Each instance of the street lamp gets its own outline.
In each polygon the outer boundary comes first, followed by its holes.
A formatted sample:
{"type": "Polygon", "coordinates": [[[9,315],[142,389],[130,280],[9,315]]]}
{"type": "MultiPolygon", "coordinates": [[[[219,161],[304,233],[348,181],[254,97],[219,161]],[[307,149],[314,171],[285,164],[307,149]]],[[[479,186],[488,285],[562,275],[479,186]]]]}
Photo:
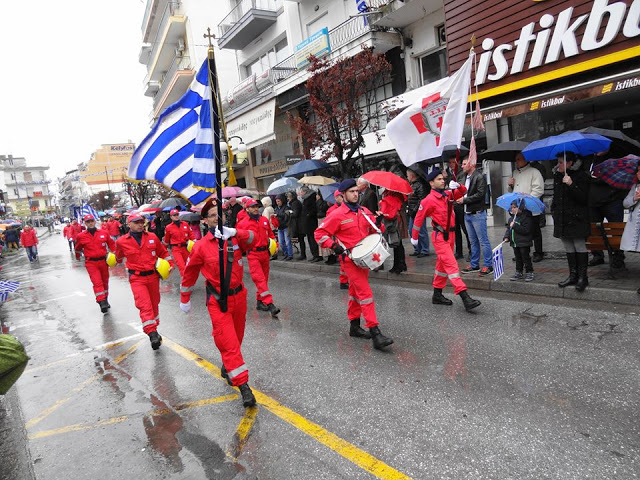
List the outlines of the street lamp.
{"type": "MultiPolygon", "coordinates": [[[[244,143],[242,138],[238,136],[229,136],[227,140],[235,139],[239,139],[240,141],[239,145],[237,146],[237,150],[239,153],[243,153],[247,152],[247,145],[244,143]]],[[[227,151],[228,147],[226,142],[222,141],[220,144],[221,151],[227,151]]],[[[233,150],[233,145],[232,148],[233,150]]]]}

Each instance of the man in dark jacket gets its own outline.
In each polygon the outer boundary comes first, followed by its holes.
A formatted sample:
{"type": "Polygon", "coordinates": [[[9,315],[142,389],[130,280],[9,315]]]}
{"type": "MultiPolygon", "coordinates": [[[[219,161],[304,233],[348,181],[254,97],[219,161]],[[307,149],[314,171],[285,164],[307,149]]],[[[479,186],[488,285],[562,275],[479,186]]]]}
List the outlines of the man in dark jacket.
{"type": "Polygon", "coordinates": [[[300,220],[300,230],[298,237],[300,245],[301,255],[300,259],[306,258],[306,250],[304,238],[306,237],[310,247],[312,258],[308,261],[315,263],[323,260],[319,255],[318,245],[314,237],[314,233],[318,225],[316,203],[316,193],[304,185],[301,189],[302,201],[302,208],[300,220]]]}
{"type": "Polygon", "coordinates": [[[475,163],[470,162],[468,156],[462,160],[463,173],[458,183],[465,185],[467,189],[467,195],[455,201],[464,207],[465,223],[471,244],[471,258],[470,265],[461,272],[467,273],[479,272],[480,277],[493,273],[492,262],[492,250],[487,231],[487,211],[488,206],[485,202],[487,183],[482,173],[477,170],[475,163]],[[482,251],[484,266],[480,270],[480,255],[482,251]]]}
{"type": "MultiPolygon", "coordinates": [[[[407,177],[413,192],[408,196],[407,205],[407,211],[409,218],[409,232],[412,232],[413,225],[420,205],[421,200],[427,196],[427,189],[425,185],[416,173],[408,168],[407,173],[407,177]]],[[[424,222],[419,233],[418,244],[410,256],[416,256],[420,258],[429,255],[429,236],[427,228],[427,222],[424,222]]]]}
{"type": "MultiPolygon", "coordinates": [[[[300,242],[300,227],[302,208],[302,204],[297,198],[294,192],[288,192],[286,195],[288,200],[286,212],[289,214],[289,233],[293,244],[294,239],[300,242]]],[[[302,260],[306,259],[306,255],[304,251],[301,251],[301,254],[298,260],[302,260]]]]}
{"type": "Polygon", "coordinates": [[[357,185],[359,192],[359,201],[358,203],[362,206],[366,207],[369,211],[374,213],[378,211],[378,201],[376,193],[371,187],[369,182],[361,177],[357,179],[357,185]]]}
{"type": "Polygon", "coordinates": [[[243,210],[242,205],[238,203],[236,197],[231,197],[229,200],[229,209],[227,214],[228,216],[229,227],[235,228],[237,221],[237,216],[239,212],[243,210]]]}

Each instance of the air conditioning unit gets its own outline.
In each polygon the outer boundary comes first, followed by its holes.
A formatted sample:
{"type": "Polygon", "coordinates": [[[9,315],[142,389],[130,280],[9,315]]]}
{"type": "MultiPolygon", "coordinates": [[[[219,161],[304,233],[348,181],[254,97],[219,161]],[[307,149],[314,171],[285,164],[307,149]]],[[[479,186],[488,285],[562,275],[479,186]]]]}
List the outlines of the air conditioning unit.
{"type": "Polygon", "coordinates": [[[180,56],[184,54],[185,48],[185,43],[183,39],[179,39],[175,48],[175,52],[176,56],[180,56]]]}

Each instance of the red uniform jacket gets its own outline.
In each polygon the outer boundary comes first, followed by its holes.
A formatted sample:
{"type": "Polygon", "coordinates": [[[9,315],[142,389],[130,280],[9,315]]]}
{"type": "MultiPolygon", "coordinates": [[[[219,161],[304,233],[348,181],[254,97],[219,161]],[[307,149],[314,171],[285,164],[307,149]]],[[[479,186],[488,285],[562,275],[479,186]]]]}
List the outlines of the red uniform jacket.
{"type": "Polygon", "coordinates": [[[63,234],[64,238],[68,239],[72,239],[72,230],[71,225],[66,225],[63,229],[63,234]]]}
{"type": "MultiPolygon", "coordinates": [[[[196,242],[187,261],[181,285],[181,303],[187,303],[190,299],[192,288],[196,282],[201,270],[206,280],[220,292],[220,278],[218,242],[210,230],[200,241],[196,242]]],[[[233,263],[229,288],[236,288],[242,283],[243,273],[242,252],[246,251],[255,246],[255,234],[251,231],[238,229],[236,235],[224,243],[224,255],[225,269],[227,265],[227,248],[230,241],[234,252],[233,263]]]]}
{"type": "Polygon", "coordinates": [[[21,245],[25,247],[29,247],[37,245],[38,241],[36,232],[33,228],[31,229],[22,231],[20,237],[20,241],[21,245]]]}
{"type": "Polygon", "coordinates": [[[195,235],[190,226],[187,222],[181,221],[180,222],[179,226],[176,226],[174,222],[167,225],[165,229],[165,234],[163,240],[164,243],[168,245],[182,245],[186,244],[190,240],[196,240],[195,235]]]}
{"type": "Polygon", "coordinates": [[[107,228],[110,236],[116,236],[120,235],[120,224],[121,223],[116,220],[112,219],[107,222],[107,228]]]}
{"type": "Polygon", "coordinates": [[[141,245],[139,245],[133,237],[129,233],[119,238],[116,242],[116,256],[119,263],[125,256],[127,260],[125,264],[128,269],[139,271],[147,271],[154,270],[157,258],[163,258],[168,261],[172,267],[174,265],[166,248],[155,234],[149,232],[143,231],[141,245]]]}
{"type": "Polygon", "coordinates": [[[392,220],[396,218],[404,202],[402,194],[392,192],[388,194],[385,194],[379,204],[379,209],[387,220],[392,220]]]}
{"type": "Polygon", "coordinates": [[[455,227],[455,215],[453,205],[449,210],[447,201],[452,200],[454,201],[464,196],[467,190],[464,185],[460,185],[456,190],[440,193],[434,189],[421,201],[419,209],[414,221],[413,228],[411,235],[414,240],[418,239],[419,231],[426,217],[431,217],[433,222],[445,229],[447,225],[447,212],[450,211],[449,227],[455,227]]]}
{"type": "MultiPolygon", "coordinates": [[[[237,222],[237,228],[253,231],[256,237],[251,248],[264,247],[268,246],[269,238],[275,238],[267,217],[260,216],[258,220],[253,219],[248,215],[237,222]]],[[[240,215],[238,215],[238,219],[240,219],[240,215]]]]}
{"type": "Polygon", "coordinates": [[[75,252],[78,255],[84,251],[85,258],[97,258],[106,256],[108,247],[110,251],[115,251],[115,243],[111,238],[106,230],[101,229],[96,231],[93,235],[87,230],[80,233],[77,238],[75,245],[75,252]]]}
{"type": "Polygon", "coordinates": [[[326,216],[327,217],[333,212],[340,208],[341,204],[339,205],[336,203],[329,207],[327,211],[326,216]]]}
{"type": "MultiPolygon", "coordinates": [[[[375,216],[365,207],[361,207],[355,212],[350,210],[347,205],[343,202],[343,204],[329,216],[328,215],[316,230],[314,234],[316,240],[319,245],[324,248],[330,248],[334,242],[334,237],[338,239],[346,249],[351,249],[367,236],[377,232],[363,215],[367,215],[375,225],[375,216]]],[[[382,225],[379,230],[384,231],[384,226],[382,225]]]]}
{"type": "Polygon", "coordinates": [[[70,229],[71,227],[71,237],[73,241],[76,241],[78,234],[82,232],[83,228],[82,227],[79,223],[75,224],[71,224],[70,229]]]}

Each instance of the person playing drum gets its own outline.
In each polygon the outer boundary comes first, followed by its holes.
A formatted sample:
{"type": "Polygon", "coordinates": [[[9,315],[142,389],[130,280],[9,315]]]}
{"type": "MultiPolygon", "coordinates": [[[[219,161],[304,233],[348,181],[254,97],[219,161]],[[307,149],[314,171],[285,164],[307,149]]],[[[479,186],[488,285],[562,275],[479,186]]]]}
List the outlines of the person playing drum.
{"type": "Polygon", "coordinates": [[[349,256],[349,251],[370,234],[379,234],[374,224],[381,226],[382,216],[376,217],[366,208],[358,205],[358,190],[355,179],[345,179],[340,183],[338,190],[343,193],[344,200],[341,206],[325,219],[315,232],[315,239],[320,246],[332,249],[337,255],[342,256],[344,270],[348,278],[349,284],[348,290],[349,296],[347,315],[350,322],[349,336],[363,338],[372,338],[374,349],[382,349],[392,344],[393,340],[380,332],[376,314],[373,293],[369,284],[369,269],[357,266],[349,256]],[[361,313],[365,320],[365,326],[370,332],[366,332],[360,325],[360,317],[361,313]]]}
{"type": "Polygon", "coordinates": [[[431,186],[431,192],[422,200],[414,222],[411,234],[411,242],[415,247],[418,242],[419,231],[427,216],[431,217],[433,229],[432,240],[437,256],[433,283],[434,291],[432,299],[433,304],[450,305],[454,303],[442,294],[442,290],[446,285],[447,277],[454,288],[454,293],[460,296],[466,310],[470,311],[479,306],[481,302],[470,297],[467,291],[467,287],[460,276],[459,268],[453,253],[455,241],[455,214],[453,210],[453,202],[459,198],[463,197],[467,190],[465,186],[453,181],[449,183],[450,191],[445,191],[445,180],[440,170],[436,168],[430,172],[427,178],[431,186]]]}

